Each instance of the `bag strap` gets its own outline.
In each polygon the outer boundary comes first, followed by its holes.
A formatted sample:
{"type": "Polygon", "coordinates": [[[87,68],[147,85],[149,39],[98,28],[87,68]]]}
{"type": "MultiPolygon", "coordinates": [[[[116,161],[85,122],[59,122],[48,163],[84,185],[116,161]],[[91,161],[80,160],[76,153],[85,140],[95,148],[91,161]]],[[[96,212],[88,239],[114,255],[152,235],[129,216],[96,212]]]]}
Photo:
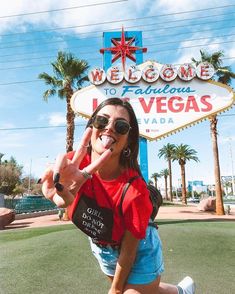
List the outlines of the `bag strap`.
{"type": "Polygon", "coordinates": [[[140,176],[138,175],[136,176],[135,176],[129,179],[127,183],[125,185],[122,192],[121,199],[119,207],[119,212],[122,217],[123,215],[122,207],[123,203],[126,193],[129,188],[131,184],[135,179],[140,178],[140,176]]]}

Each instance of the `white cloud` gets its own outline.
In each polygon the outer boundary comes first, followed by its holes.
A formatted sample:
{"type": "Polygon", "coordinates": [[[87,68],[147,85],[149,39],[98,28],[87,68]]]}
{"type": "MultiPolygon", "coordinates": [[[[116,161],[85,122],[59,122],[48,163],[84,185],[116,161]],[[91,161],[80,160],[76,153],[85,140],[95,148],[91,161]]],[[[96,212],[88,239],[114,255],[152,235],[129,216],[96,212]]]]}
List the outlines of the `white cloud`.
{"type": "MultiPolygon", "coordinates": [[[[19,32],[25,31],[30,24],[41,28],[45,27],[65,27],[74,26],[76,27],[69,29],[79,33],[100,30],[105,26],[101,24],[96,26],[89,26],[89,24],[100,23],[113,20],[114,12],[115,10],[115,19],[121,19],[128,18],[132,13],[132,17],[138,11],[140,11],[141,5],[129,0],[128,2],[112,3],[101,5],[76,8],[69,10],[63,10],[56,12],[34,14],[20,17],[3,18],[4,21],[0,28],[0,32],[9,31],[13,30],[19,32]],[[75,26],[86,25],[81,28],[75,26]]],[[[32,12],[43,11],[73,7],[83,6],[96,3],[95,1],[86,1],[85,4],[82,0],[78,3],[71,0],[63,1],[59,1],[43,0],[39,1],[23,0],[12,0],[10,6],[8,2],[0,1],[0,11],[4,12],[0,16],[13,15],[32,12]]],[[[109,31],[113,26],[117,27],[117,24],[108,24],[109,31]]],[[[64,30],[60,33],[65,33],[70,30],[64,30]]]]}
{"type": "Polygon", "coordinates": [[[66,125],[66,118],[64,113],[60,112],[50,113],[48,120],[49,118],[49,125],[52,126],[66,125]]]}
{"type": "Polygon", "coordinates": [[[6,17],[1,19],[1,24],[0,31],[1,33],[7,31],[23,32],[26,31],[27,24],[34,24],[40,21],[42,17],[47,18],[49,17],[42,14],[27,16],[13,16],[15,15],[21,15],[19,14],[34,12],[34,11],[47,10],[49,7],[49,3],[51,1],[30,1],[26,0],[26,1],[22,0],[14,1],[14,0],[10,2],[2,1],[0,3],[0,9],[1,13],[0,16],[11,16],[13,17],[6,17]]]}
{"type": "MultiPolygon", "coordinates": [[[[212,8],[216,6],[220,6],[228,4],[228,5],[232,3],[228,1],[223,1],[222,5],[220,0],[205,1],[201,1],[200,3],[200,7],[197,1],[185,0],[159,0],[157,1],[151,1],[155,4],[152,5],[152,10],[153,8],[158,9],[159,14],[168,13],[184,12],[185,11],[198,10],[206,8],[212,8]],[[160,13],[159,11],[160,8],[160,13]]],[[[201,15],[201,12],[196,12],[201,15]]]]}
{"type": "Polygon", "coordinates": [[[224,64],[228,65],[235,64],[235,43],[232,43],[232,41],[230,45],[229,43],[229,47],[226,53],[226,57],[231,58],[231,59],[224,60],[224,64]]]}
{"type": "Polygon", "coordinates": [[[169,12],[167,13],[173,12],[177,12],[186,11],[198,8],[198,3],[194,1],[188,0],[176,0],[178,1],[172,0],[166,0],[168,1],[162,0],[158,0],[160,1],[157,1],[158,6],[162,9],[161,11],[161,15],[164,10],[164,13],[169,12]]]}
{"type": "Polygon", "coordinates": [[[66,114],[62,112],[53,112],[49,113],[44,113],[39,116],[39,121],[43,121],[45,125],[53,126],[57,127],[56,126],[66,125],[66,114]]]}
{"type": "Polygon", "coordinates": [[[26,144],[30,143],[30,138],[31,134],[23,131],[2,131],[1,142],[0,148],[2,153],[8,153],[8,148],[23,148],[26,144]]]}
{"type": "MultiPolygon", "coordinates": [[[[17,17],[3,18],[1,22],[0,32],[11,31],[24,31],[28,29],[30,25],[36,26],[43,30],[43,27],[53,28],[54,27],[60,27],[88,25],[88,26],[73,28],[69,29],[77,33],[101,30],[109,30],[114,27],[116,28],[120,27],[124,24],[121,22],[114,24],[101,24],[104,22],[131,18],[134,19],[140,15],[143,16],[143,9],[145,12],[145,16],[150,15],[160,15],[170,13],[174,13],[199,9],[197,2],[189,0],[161,0],[155,1],[145,0],[130,0],[126,2],[114,3],[80,8],[68,10],[62,10],[57,12],[41,13],[17,17]],[[96,26],[89,26],[89,24],[93,24],[95,23],[102,23],[96,26]]],[[[11,0],[10,3],[5,1],[0,1],[0,16],[13,15],[41,11],[46,11],[56,9],[62,9],[68,7],[72,7],[83,6],[101,2],[95,1],[79,1],[78,3],[72,0],[62,1],[40,0],[41,1],[21,0],[11,0]]],[[[218,6],[221,5],[219,0],[209,2],[207,1],[200,3],[200,9],[208,7],[218,6]]],[[[67,30],[61,30],[62,35],[63,34],[69,31],[67,30]]],[[[201,12],[197,12],[193,14],[196,15],[201,14],[201,12]]],[[[184,16],[188,18],[188,13],[184,16]]],[[[127,25],[132,24],[129,21],[127,25]]],[[[181,20],[184,15],[182,13],[181,20]]],[[[177,15],[171,17],[178,17],[177,15]]]]}
{"type": "MultiPolygon", "coordinates": [[[[62,126],[62,125],[66,126],[67,122],[66,121],[66,114],[63,112],[53,112],[49,113],[45,113],[39,116],[39,121],[44,121],[44,125],[47,125],[55,127],[58,126],[62,126]]],[[[78,124],[82,126],[85,126],[88,120],[80,116],[76,116],[75,119],[75,124],[78,124]]]]}

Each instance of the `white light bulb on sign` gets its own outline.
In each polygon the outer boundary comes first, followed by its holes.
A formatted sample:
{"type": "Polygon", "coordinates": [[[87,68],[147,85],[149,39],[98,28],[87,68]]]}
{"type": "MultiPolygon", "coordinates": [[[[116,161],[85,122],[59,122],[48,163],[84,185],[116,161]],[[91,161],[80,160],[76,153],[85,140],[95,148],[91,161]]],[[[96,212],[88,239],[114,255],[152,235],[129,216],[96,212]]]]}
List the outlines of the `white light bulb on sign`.
{"type": "Polygon", "coordinates": [[[95,85],[99,85],[103,84],[106,78],[106,74],[104,70],[105,69],[100,68],[96,67],[98,68],[95,68],[89,71],[88,76],[90,82],[95,85]]]}
{"type": "Polygon", "coordinates": [[[212,78],[215,72],[215,70],[212,64],[211,64],[207,62],[204,62],[200,63],[197,67],[196,71],[198,78],[199,78],[203,80],[208,80],[212,78]]]}
{"type": "Polygon", "coordinates": [[[175,66],[173,65],[169,65],[165,64],[167,65],[163,65],[160,72],[160,76],[163,80],[168,82],[171,81],[175,80],[177,76],[177,70],[175,66]]]}
{"type": "Polygon", "coordinates": [[[142,74],[141,70],[136,66],[134,65],[132,65],[128,67],[125,71],[125,80],[130,83],[138,83],[136,82],[140,81],[142,74]]]}
{"type": "Polygon", "coordinates": [[[144,80],[149,83],[152,83],[156,81],[159,77],[159,72],[156,66],[155,66],[151,64],[152,65],[148,65],[143,69],[142,76],[143,80],[144,80]]]}
{"type": "Polygon", "coordinates": [[[181,80],[188,81],[192,80],[196,75],[196,71],[195,67],[191,64],[183,64],[185,65],[180,65],[180,66],[178,70],[178,76],[181,80]]]}
{"type": "Polygon", "coordinates": [[[107,80],[112,84],[117,84],[121,82],[123,80],[124,76],[124,75],[120,67],[121,66],[114,66],[110,67],[107,71],[107,80]]]}

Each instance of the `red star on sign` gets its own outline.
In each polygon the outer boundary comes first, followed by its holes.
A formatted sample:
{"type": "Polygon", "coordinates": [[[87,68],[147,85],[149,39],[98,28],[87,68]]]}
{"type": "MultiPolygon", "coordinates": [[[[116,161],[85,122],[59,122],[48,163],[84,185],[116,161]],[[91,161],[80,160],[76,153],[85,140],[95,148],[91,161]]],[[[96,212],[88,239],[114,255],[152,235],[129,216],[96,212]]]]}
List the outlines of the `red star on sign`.
{"type": "Polygon", "coordinates": [[[105,51],[110,51],[114,56],[112,59],[112,63],[113,63],[120,58],[121,58],[122,62],[123,70],[125,70],[125,64],[127,56],[130,60],[136,62],[136,59],[134,55],[132,54],[134,53],[138,50],[140,50],[143,52],[147,52],[147,48],[144,48],[135,46],[131,46],[135,40],[135,37],[132,38],[126,42],[125,35],[123,27],[122,26],[122,31],[121,38],[120,42],[113,38],[111,40],[115,47],[105,48],[100,49],[100,51],[103,55],[105,51]]]}

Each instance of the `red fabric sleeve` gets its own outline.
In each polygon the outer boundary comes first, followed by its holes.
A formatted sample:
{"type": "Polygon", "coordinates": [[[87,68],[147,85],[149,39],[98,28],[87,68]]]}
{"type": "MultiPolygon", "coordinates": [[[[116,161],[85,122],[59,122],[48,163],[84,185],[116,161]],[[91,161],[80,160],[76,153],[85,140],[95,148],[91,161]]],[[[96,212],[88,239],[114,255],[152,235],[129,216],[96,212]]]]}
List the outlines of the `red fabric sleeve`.
{"type": "Polygon", "coordinates": [[[146,231],[152,211],[152,204],[149,196],[149,192],[145,183],[142,179],[140,179],[133,182],[127,191],[123,203],[123,213],[125,226],[126,230],[130,231],[137,239],[144,239],[146,231]]]}

